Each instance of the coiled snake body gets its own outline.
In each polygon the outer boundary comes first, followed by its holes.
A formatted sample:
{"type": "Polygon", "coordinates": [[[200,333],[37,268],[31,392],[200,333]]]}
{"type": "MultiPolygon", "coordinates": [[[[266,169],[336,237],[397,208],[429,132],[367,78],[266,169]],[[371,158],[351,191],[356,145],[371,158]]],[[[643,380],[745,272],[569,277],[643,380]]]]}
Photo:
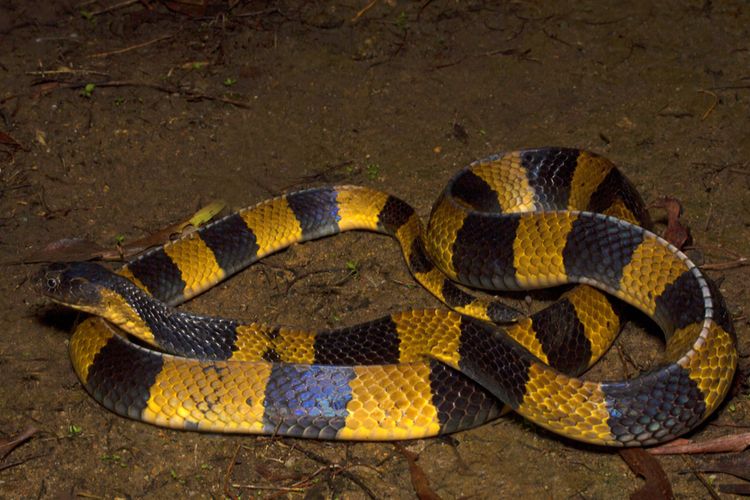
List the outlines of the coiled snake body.
{"type": "Polygon", "coordinates": [[[168,427],[219,432],[256,433],[331,439],[385,440],[425,437],[478,425],[499,414],[503,403],[535,423],[569,438],[602,445],[635,446],[667,441],[694,428],[716,409],[726,394],[737,363],[733,325],[717,287],[678,249],[636,224],[649,222],[638,193],[610,162],[592,153],[573,149],[545,148],[500,154],[475,162],[457,174],[436,202],[426,230],[410,206],[393,196],[363,187],[344,186],[309,189],[268,200],[217,221],[131,261],[115,275],[93,263],[51,265],[43,274],[42,289],[52,299],[108,319],[90,318],[79,325],[69,344],[74,370],[93,397],[118,414],[168,427]],[[194,315],[171,307],[192,297],[262,257],[290,245],[352,229],[376,230],[396,237],[412,273],[421,284],[454,310],[410,310],[337,331],[313,332],[194,315]],[[576,377],[604,353],[619,329],[618,304],[587,284],[641,309],[661,327],[667,340],[667,364],[629,381],[587,382],[576,377]],[[492,290],[520,290],[581,283],[548,308],[526,318],[499,303],[478,298],[455,284],[492,290]],[[159,350],[138,346],[113,325],[159,350]]]}

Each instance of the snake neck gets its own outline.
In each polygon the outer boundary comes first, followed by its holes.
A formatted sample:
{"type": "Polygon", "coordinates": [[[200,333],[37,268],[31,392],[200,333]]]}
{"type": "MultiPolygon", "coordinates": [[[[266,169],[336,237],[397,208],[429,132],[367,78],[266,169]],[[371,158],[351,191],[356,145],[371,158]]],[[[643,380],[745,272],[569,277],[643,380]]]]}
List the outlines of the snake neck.
{"type": "Polygon", "coordinates": [[[121,328],[131,335],[163,351],[174,355],[196,357],[204,359],[226,359],[231,356],[237,327],[239,322],[218,317],[200,316],[178,310],[159,301],[123,277],[114,275],[108,287],[102,291],[101,309],[96,312],[121,328]]]}

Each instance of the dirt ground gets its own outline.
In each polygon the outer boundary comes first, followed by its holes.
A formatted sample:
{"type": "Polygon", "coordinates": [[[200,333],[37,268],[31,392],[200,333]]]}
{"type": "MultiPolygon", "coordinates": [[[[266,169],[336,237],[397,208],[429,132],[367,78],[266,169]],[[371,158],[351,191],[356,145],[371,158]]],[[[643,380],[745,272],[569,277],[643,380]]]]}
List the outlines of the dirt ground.
{"type": "MultiPolygon", "coordinates": [[[[77,316],[46,303],[29,284],[39,266],[19,264],[29,253],[61,238],[82,237],[113,248],[185,217],[217,197],[233,210],[285,191],[330,183],[365,184],[393,193],[411,202],[425,218],[437,193],[459,167],[494,152],[547,145],[582,147],[605,155],[620,165],[649,202],[670,195],[682,201],[695,243],[690,252],[719,284],[735,317],[744,369],[748,370],[750,271],[739,258],[750,257],[750,5],[747,1],[637,2],[466,2],[446,1],[240,2],[229,11],[224,1],[194,17],[168,10],[156,1],[140,2],[108,12],[97,12],[116,2],[35,2],[0,0],[0,262],[4,262],[0,291],[0,439],[34,426],[40,431],[0,462],[0,498],[159,498],[196,497],[415,498],[409,462],[394,444],[340,443],[169,431],[115,416],[94,402],[81,387],[68,362],[67,339],[77,316]]],[[[384,236],[350,233],[318,242],[298,245],[251,268],[187,305],[191,310],[294,326],[325,327],[348,325],[414,306],[438,305],[411,280],[395,242],[384,236]]],[[[444,498],[528,497],[569,498],[625,498],[643,484],[614,451],[572,443],[510,416],[451,437],[406,443],[434,492],[444,498]]],[[[660,340],[631,325],[593,377],[634,375],[637,367],[660,359],[660,340]]],[[[702,498],[723,485],[740,481],[730,476],[693,473],[707,458],[678,456],[659,458],[679,498],[702,498]]],[[[741,390],[690,438],[702,439],[740,432],[750,426],[750,396],[741,390]]]]}

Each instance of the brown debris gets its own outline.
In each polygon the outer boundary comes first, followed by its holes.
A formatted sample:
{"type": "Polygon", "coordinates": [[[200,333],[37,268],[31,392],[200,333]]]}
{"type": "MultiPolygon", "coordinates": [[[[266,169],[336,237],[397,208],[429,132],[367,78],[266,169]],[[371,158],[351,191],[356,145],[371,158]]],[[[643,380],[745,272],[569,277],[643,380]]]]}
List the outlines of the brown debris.
{"type": "Polygon", "coordinates": [[[395,447],[404,457],[407,461],[411,479],[415,492],[419,500],[440,500],[441,498],[431,487],[427,476],[423,469],[417,463],[418,455],[408,450],[398,443],[394,443],[395,447]]]}
{"type": "Polygon", "coordinates": [[[644,486],[632,493],[630,498],[640,500],[672,499],[674,496],[670,482],[665,473],[658,460],[641,448],[629,448],[618,451],[621,457],[635,474],[644,478],[645,482],[644,486]]]}
{"type": "Polygon", "coordinates": [[[455,139],[464,144],[467,144],[469,136],[465,128],[458,122],[454,122],[452,128],[452,135],[455,139]]]}
{"type": "Polygon", "coordinates": [[[678,249],[683,249],[687,244],[691,243],[692,239],[690,232],[689,227],[683,224],[680,220],[683,211],[680,201],[675,198],[666,196],[656,201],[650,205],[655,208],[660,208],[665,210],[667,215],[667,227],[661,236],[678,249]]]}

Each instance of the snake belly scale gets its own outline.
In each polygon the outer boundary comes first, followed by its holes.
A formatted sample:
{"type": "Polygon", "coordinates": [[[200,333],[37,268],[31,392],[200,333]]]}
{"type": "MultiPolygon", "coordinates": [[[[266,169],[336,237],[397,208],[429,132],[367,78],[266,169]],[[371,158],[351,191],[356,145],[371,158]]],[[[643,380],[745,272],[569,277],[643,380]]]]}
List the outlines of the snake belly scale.
{"type": "Polygon", "coordinates": [[[650,224],[640,196],[609,160],[589,152],[562,148],[543,148],[499,154],[473,163],[454,176],[436,202],[426,229],[410,205],[386,193],[358,186],[321,187],[286,194],[228,216],[134,259],[116,273],[92,263],[54,264],[43,273],[41,287],[53,300],[98,315],[79,324],[69,345],[74,369],[92,397],[118,414],[166,427],[219,432],[270,434],[328,439],[387,440],[425,437],[472,427],[497,416],[504,404],[533,422],[567,438],[608,446],[638,446],[667,441],[696,427],[718,407],[727,392],[738,362],[732,321],[718,289],[682,252],[641,226],[650,224]],[[174,307],[267,255],[293,244],[355,229],[378,231],[396,237],[413,277],[451,309],[408,310],[351,327],[319,332],[195,315],[174,307]],[[656,322],[666,336],[666,364],[630,380],[595,382],[577,378],[606,351],[620,328],[619,300],[637,307],[656,322]],[[525,290],[579,283],[546,309],[527,317],[495,300],[483,298],[457,285],[488,290],[525,290]]]}

